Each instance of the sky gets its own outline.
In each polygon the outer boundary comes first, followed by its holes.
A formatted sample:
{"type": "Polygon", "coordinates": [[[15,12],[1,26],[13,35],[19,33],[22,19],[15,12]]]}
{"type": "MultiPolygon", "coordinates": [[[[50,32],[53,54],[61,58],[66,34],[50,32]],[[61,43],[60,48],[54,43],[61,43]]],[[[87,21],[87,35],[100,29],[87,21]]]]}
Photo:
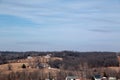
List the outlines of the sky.
{"type": "Polygon", "coordinates": [[[120,0],[0,0],[0,50],[3,51],[61,51],[65,50],[76,51],[112,51],[119,52],[120,50],[120,0]]]}

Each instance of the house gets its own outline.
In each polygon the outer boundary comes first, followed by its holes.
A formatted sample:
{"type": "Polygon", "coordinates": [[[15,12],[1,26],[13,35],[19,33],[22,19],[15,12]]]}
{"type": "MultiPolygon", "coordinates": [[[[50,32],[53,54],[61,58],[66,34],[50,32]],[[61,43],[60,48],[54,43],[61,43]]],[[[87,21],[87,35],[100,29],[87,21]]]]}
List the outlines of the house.
{"type": "Polygon", "coordinates": [[[49,66],[50,65],[43,63],[39,63],[41,64],[37,64],[36,67],[36,68],[40,69],[41,68],[48,68],[49,66]]]}
{"type": "Polygon", "coordinates": [[[95,80],[102,80],[102,79],[101,75],[94,75],[93,78],[95,80]]]}
{"type": "Polygon", "coordinates": [[[116,77],[108,77],[108,80],[117,80],[116,77]]]}
{"type": "Polygon", "coordinates": [[[40,66],[44,68],[49,67],[49,65],[44,63],[42,65],[42,62],[40,66]]]}
{"type": "Polygon", "coordinates": [[[80,79],[76,76],[67,76],[65,80],[78,80],[80,79]]]}
{"type": "Polygon", "coordinates": [[[44,57],[46,58],[50,58],[51,56],[51,54],[48,54],[44,57]]]}
{"type": "Polygon", "coordinates": [[[102,77],[102,80],[107,80],[107,77],[102,77]]]}
{"type": "Polygon", "coordinates": [[[30,56],[28,56],[27,59],[32,59],[32,57],[30,56]]]}

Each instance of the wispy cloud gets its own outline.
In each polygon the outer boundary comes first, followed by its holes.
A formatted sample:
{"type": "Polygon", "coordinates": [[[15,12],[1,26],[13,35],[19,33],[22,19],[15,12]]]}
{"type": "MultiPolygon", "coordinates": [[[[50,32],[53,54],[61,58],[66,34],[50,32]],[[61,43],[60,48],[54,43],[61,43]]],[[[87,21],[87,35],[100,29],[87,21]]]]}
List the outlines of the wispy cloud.
{"type": "Polygon", "coordinates": [[[45,46],[52,45],[52,43],[50,43],[43,41],[44,42],[38,41],[31,41],[27,40],[29,41],[18,42],[15,44],[20,45],[29,45],[33,46],[34,45],[38,45],[45,46]]]}
{"type": "MultiPolygon", "coordinates": [[[[117,13],[112,13],[112,9],[113,10],[115,10],[111,8],[119,8],[120,7],[119,4],[113,3],[115,4],[111,4],[113,5],[118,5],[113,7],[111,6],[110,7],[109,4],[108,3],[104,3],[104,0],[98,1],[93,0],[91,1],[73,1],[66,1],[66,2],[58,0],[48,0],[44,1],[36,0],[25,0],[27,1],[20,0],[22,1],[16,0],[11,1],[7,0],[2,0],[0,6],[0,13],[3,14],[11,15],[20,17],[25,18],[32,21],[36,23],[42,24],[57,24],[70,23],[74,23],[79,22],[81,25],[81,21],[85,19],[87,22],[87,19],[90,19],[92,21],[99,21],[96,23],[103,22],[112,22],[119,23],[119,20],[115,21],[114,17],[111,17],[116,15],[114,14],[119,14],[119,13],[118,9],[115,11],[113,11],[117,13]],[[101,5],[105,6],[104,7],[109,6],[111,9],[111,10],[108,10],[102,8],[101,5]],[[102,11],[107,10],[103,13],[102,11]],[[110,20],[109,18],[110,16],[110,20]],[[113,14],[110,14],[111,13],[113,14]]],[[[120,17],[120,16],[118,16],[116,17],[120,17]]]]}
{"type": "Polygon", "coordinates": [[[98,32],[107,33],[113,32],[109,30],[99,29],[92,29],[88,31],[98,32]]]}
{"type": "Polygon", "coordinates": [[[97,43],[105,43],[111,45],[113,45],[111,43],[119,45],[119,44],[116,43],[120,40],[117,35],[120,35],[120,27],[119,29],[120,23],[120,1],[118,0],[68,0],[0,0],[0,16],[5,15],[3,16],[7,16],[6,20],[8,18],[9,18],[9,21],[4,20],[4,22],[1,17],[0,20],[0,24],[7,24],[5,25],[1,25],[0,28],[0,42],[4,47],[8,46],[8,49],[13,43],[15,48],[16,47],[18,43],[20,45],[19,49],[22,46],[23,47],[31,49],[36,47],[36,45],[41,48],[44,46],[45,48],[43,49],[51,49],[48,47],[52,47],[52,49],[56,48],[58,49],[56,50],[65,48],[66,49],[78,49],[79,47],[85,49],[88,45],[88,48],[91,48],[91,43],[93,48],[97,49],[99,49],[99,46],[96,48],[97,43]],[[109,40],[108,39],[112,42],[105,42],[105,40],[109,40]],[[17,17],[13,20],[12,18],[13,16],[17,17]],[[23,25],[27,23],[27,20],[29,25],[23,25]],[[30,46],[29,43],[33,47],[28,47],[30,46]],[[114,41],[115,38],[118,41],[114,41]],[[94,32],[99,32],[95,34],[94,32]],[[40,44],[43,45],[43,46],[38,45],[40,44]],[[12,17],[8,17],[9,16],[7,15],[11,16],[12,17]],[[20,21],[24,21],[22,22],[18,22],[20,21]],[[109,34],[104,34],[107,33],[109,34]],[[9,42],[9,47],[8,45],[9,42]]]}

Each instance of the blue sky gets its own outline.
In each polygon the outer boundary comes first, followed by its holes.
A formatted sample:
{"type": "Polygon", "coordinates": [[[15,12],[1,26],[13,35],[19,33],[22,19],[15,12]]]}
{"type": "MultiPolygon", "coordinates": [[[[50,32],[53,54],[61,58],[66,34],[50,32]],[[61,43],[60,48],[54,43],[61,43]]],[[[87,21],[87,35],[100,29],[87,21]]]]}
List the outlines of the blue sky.
{"type": "Polygon", "coordinates": [[[119,38],[120,32],[120,0],[0,0],[0,50],[7,51],[5,50],[12,51],[59,51],[64,50],[83,51],[120,51],[120,36],[119,38]]]}

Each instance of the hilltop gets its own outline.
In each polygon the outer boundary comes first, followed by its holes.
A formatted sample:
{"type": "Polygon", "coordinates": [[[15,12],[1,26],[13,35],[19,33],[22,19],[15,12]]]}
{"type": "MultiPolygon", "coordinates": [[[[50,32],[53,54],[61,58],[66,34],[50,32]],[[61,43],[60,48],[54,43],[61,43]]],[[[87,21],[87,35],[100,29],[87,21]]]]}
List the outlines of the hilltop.
{"type": "Polygon", "coordinates": [[[87,79],[91,79],[92,75],[96,74],[100,74],[103,75],[103,73],[107,74],[107,76],[115,76],[119,78],[120,70],[119,64],[120,64],[120,55],[114,52],[77,52],[67,51],[63,51],[61,52],[1,52],[0,55],[0,63],[1,61],[0,70],[0,79],[7,80],[11,80],[9,79],[15,80],[18,78],[23,79],[22,78],[22,77],[20,78],[20,75],[26,75],[23,77],[27,79],[26,80],[29,78],[34,78],[43,80],[44,79],[50,78],[59,79],[66,79],[64,78],[68,75],[78,76],[83,79],[85,78],[87,79]],[[8,76],[6,77],[3,76],[8,76]],[[34,75],[35,74],[37,75],[34,75]],[[27,76],[28,75],[30,76],[27,76]],[[85,76],[87,77],[84,77],[85,76]]]}

